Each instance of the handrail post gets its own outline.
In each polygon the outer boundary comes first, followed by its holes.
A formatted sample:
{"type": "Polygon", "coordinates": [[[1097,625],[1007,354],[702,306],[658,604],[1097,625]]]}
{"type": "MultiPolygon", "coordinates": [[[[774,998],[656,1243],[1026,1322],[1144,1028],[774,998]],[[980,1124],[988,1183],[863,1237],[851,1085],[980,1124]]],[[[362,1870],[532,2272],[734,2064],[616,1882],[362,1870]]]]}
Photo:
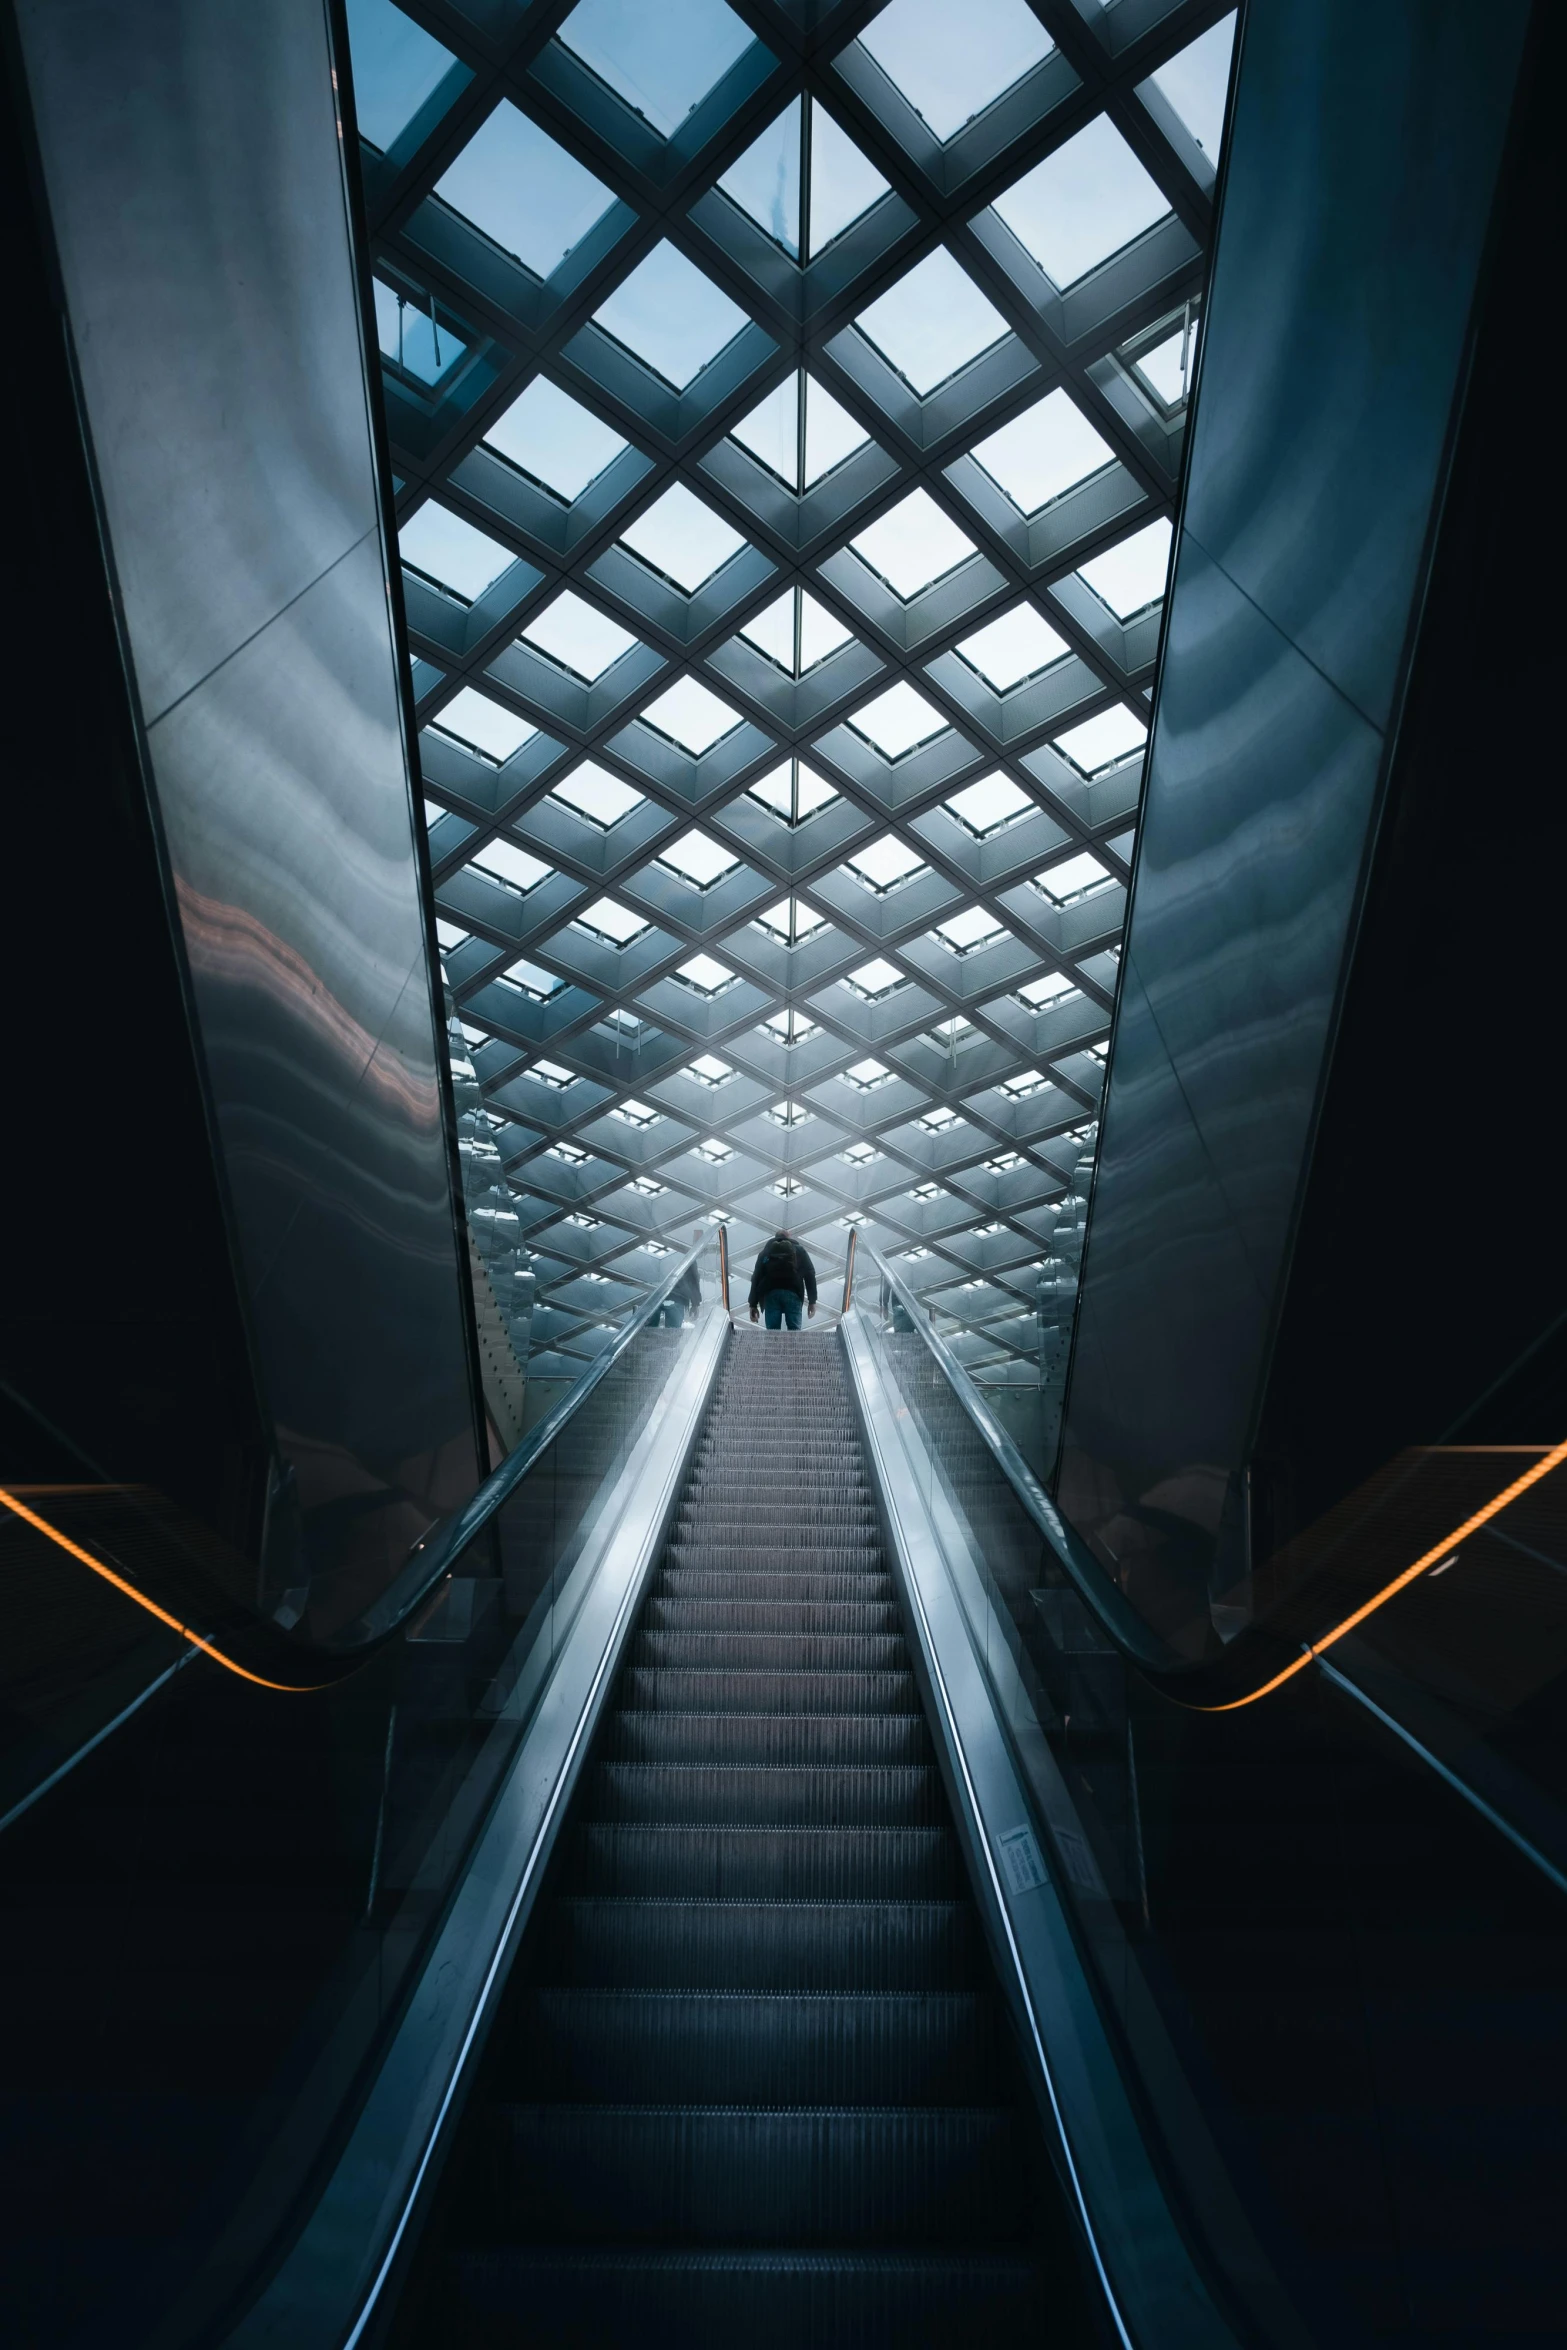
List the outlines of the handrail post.
{"type": "Polygon", "coordinates": [[[727,1316],[730,1312],[729,1272],[726,1225],[720,1221],[718,1228],[718,1237],[720,1284],[723,1306],[727,1316]]]}
{"type": "Polygon", "coordinates": [[[843,1294],[841,1312],[846,1313],[851,1303],[853,1280],[858,1234],[858,1228],[851,1225],[846,1255],[843,1294]]]}

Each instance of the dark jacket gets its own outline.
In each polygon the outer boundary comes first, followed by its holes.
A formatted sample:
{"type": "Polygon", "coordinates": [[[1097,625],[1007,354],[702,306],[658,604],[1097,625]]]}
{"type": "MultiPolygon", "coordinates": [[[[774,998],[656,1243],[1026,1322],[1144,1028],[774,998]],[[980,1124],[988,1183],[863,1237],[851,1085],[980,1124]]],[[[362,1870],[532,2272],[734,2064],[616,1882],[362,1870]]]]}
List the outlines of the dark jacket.
{"type": "Polygon", "coordinates": [[[817,1284],[814,1266],[806,1249],[797,1241],[775,1236],[765,1244],[758,1257],[751,1281],[747,1310],[761,1306],[771,1291],[786,1290],[802,1296],[813,1308],[817,1301],[817,1284]]]}
{"type": "Polygon", "coordinates": [[[701,1288],[698,1266],[693,1262],[674,1285],[670,1293],[670,1301],[678,1303],[693,1311],[701,1304],[701,1288]]]}

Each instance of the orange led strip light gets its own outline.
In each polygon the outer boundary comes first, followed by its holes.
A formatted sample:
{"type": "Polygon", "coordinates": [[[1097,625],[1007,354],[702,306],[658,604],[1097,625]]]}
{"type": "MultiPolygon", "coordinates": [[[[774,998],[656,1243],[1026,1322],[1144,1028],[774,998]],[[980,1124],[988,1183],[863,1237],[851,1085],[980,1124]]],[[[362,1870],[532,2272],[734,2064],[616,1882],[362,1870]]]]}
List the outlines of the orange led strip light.
{"type": "Polygon", "coordinates": [[[1503,1511],[1511,1503],[1567,1459],[1567,1441],[1550,1449],[1515,1481],[1446,1536],[1316,1642],[1305,1646],[1300,1656],[1255,1691],[1221,1704],[1193,1708],[1216,1713],[1231,1711],[1258,1701],[1282,1685],[1451,1551],[1503,1511]]]}
{"type": "Polygon", "coordinates": [[[224,1669],[257,1686],[285,1693],[306,1693],[296,1685],[275,1682],[250,1671],[233,1661],[211,1642],[167,1612],[86,1549],[76,1543],[6,1489],[0,1487],[0,1504],[206,1655],[224,1669]]]}

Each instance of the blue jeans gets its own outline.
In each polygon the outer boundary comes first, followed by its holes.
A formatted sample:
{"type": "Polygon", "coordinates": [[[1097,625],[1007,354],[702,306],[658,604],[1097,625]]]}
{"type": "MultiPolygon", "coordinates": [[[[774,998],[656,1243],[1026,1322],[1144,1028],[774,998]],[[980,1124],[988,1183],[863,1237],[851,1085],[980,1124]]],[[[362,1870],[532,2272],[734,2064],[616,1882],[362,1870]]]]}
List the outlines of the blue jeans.
{"type": "Polygon", "coordinates": [[[679,1329],[684,1325],[686,1310],[683,1301],[668,1299],[651,1316],[649,1326],[679,1329]]]}
{"type": "Polygon", "coordinates": [[[769,1330],[777,1330],[783,1325],[796,1332],[802,1325],[804,1298],[798,1293],[788,1289],[776,1288],[766,1294],[763,1300],[764,1326],[769,1330]]]}

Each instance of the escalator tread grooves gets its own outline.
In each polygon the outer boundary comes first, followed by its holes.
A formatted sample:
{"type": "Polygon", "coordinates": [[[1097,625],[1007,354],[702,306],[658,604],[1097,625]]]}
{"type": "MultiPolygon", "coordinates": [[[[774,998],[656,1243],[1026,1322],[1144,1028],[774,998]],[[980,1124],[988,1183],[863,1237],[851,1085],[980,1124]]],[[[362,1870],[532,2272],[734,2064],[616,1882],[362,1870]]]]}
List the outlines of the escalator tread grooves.
{"type": "Polygon", "coordinates": [[[472,2342],[697,2342],[909,2344],[1034,2335],[1043,2321],[1046,2264],[1035,2239],[1033,2167],[1002,2013],[918,1694],[835,1337],[738,1335],[720,1376],[671,1527],[563,1834],[559,1856],[506,2005],[475,2120],[473,2180],[442,2267],[443,2325],[459,2309],[472,2342]]]}

